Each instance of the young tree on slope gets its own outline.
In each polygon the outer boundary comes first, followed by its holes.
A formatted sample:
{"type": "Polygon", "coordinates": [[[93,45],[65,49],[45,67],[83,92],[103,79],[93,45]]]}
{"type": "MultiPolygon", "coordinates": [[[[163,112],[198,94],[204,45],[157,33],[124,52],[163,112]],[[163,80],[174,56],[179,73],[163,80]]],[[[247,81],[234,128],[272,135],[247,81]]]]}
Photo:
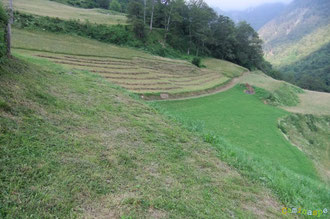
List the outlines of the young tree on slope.
{"type": "Polygon", "coordinates": [[[12,57],[11,52],[11,26],[13,22],[13,0],[9,0],[9,19],[7,23],[6,37],[7,47],[7,55],[10,59],[12,57]]]}

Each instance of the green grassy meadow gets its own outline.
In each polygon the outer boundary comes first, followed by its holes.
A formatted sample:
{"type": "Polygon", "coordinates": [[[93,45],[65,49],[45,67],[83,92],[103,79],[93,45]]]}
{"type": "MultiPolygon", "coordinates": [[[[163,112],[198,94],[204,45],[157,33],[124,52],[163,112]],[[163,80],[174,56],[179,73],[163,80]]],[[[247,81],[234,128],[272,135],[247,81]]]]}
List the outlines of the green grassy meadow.
{"type": "Polygon", "coordinates": [[[283,110],[264,104],[258,99],[251,95],[245,94],[239,86],[232,89],[232,90],[207,97],[190,100],[167,102],[159,102],[159,104],[167,110],[181,117],[191,120],[201,121],[207,129],[225,138],[232,144],[243,149],[273,162],[278,165],[282,165],[300,174],[315,178],[315,170],[310,160],[300,151],[289,143],[283,136],[277,126],[278,119],[289,114],[283,110]]]}
{"type": "Polygon", "coordinates": [[[54,17],[66,20],[74,19],[83,22],[88,21],[92,23],[112,25],[121,24],[126,24],[127,19],[125,15],[115,12],[109,10],[97,9],[86,9],[78,8],[62,4],[57,2],[46,0],[15,0],[13,2],[15,10],[26,13],[31,14],[42,16],[54,17]]]}
{"type": "MultiPolygon", "coordinates": [[[[260,71],[252,71],[227,61],[210,58],[202,58],[203,69],[191,64],[190,56],[183,56],[179,59],[164,58],[142,49],[119,46],[69,34],[50,33],[46,31],[19,29],[13,27],[13,59],[0,61],[0,218],[119,218],[123,219],[150,218],[290,218],[296,216],[280,214],[283,207],[299,207],[318,210],[330,207],[329,140],[329,94],[303,90],[287,83],[270,78],[260,71]],[[243,87],[245,83],[252,85],[256,91],[255,95],[246,94],[243,87]],[[150,99],[166,99],[161,95],[169,95],[166,101],[144,101],[150,99]],[[221,93],[200,97],[216,91],[221,93]],[[179,100],[170,100],[183,97],[187,99],[179,100]]],[[[45,0],[14,0],[15,10],[33,15],[56,17],[64,20],[75,19],[105,25],[126,24],[125,15],[99,9],[83,9],[45,0]]],[[[164,35],[160,35],[151,40],[161,39],[164,35]]]]}
{"type": "Polygon", "coordinates": [[[255,95],[246,94],[241,86],[237,86],[228,91],[205,97],[185,100],[154,102],[155,106],[161,111],[167,114],[187,127],[195,131],[204,138],[205,141],[213,144],[219,151],[221,159],[239,169],[244,174],[248,175],[254,180],[262,182],[273,190],[283,202],[293,205],[309,206],[328,205],[329,203],[328,195],[330,191],[323,178],[320,174],[324,174],[316,169],[314,164],[308,156],[290,143],[284,136],[278,126],[279,119],[284,118],[290,115],[288,112],[274,106],[265,104],[255,95]]]}

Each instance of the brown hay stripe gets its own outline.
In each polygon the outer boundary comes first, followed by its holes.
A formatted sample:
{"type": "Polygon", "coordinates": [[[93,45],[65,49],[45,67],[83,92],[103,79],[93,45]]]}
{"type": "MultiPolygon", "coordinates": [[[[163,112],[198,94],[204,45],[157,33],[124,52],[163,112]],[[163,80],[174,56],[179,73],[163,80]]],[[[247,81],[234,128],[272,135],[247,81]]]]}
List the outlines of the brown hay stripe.
{"type": "Polygon", "coordinates": [[[138,91],[145,90],[160,91],[170,90],[181,89],[181,87],[177,87],[161,88],[133,88],[121,86],[129,90],[133,90],[138,91]]]}
{"type": "MultiPolygon", "coordinates": [[[[65,55],[64,57],[74,59],[80,60],[93,61],[101,61],[101,62],[104,60],[100,59],[93,59],[81,58],[77,58],[73,56],[69,56],[65,55]]],[[[127,61],[121,61],[115,60],[111,60],[111,62],[122,63],[127,63],[127,61]]]]}
{"type": "Polygon", "coordinates": [[[136,86],[147,86],[162,85],[169,85],[172,84],[167,82],[163,82],[147,83],[133,83],[119,82],[111,81],[114,83],[121,85],[136,86]]]}
{"type": "MultiPolygon", "coordinates": [[[[93,67],[100,68],[104,68],[104,67],[96,65],[82,64],[75,63],[62,61],[54,61],[55,63],[62,64],[70,65],[75,66],[93,67]]],[[[132,70],[136,70],[136,68],[132,68],[120,67],[110,67],[109,65],[108,69],[121,69],[132,70]]]]}
{"type": "Polygon", "coordinates": [[[125,75],[146,75],[150,73],[146,72],[119,72],[105,71],[89,70],[90,72],[102,74],[110,74],[125,75]]]}
{"type": "Polygon", "coordinates": [[[157,80],[160,79],[156,77],[142,78],[137,78],[125,77],[121,77],[107,76],[103,76],[104,78],[111,79],[117,79],[121,80],[119,79],[134,80],[157,80]]]}

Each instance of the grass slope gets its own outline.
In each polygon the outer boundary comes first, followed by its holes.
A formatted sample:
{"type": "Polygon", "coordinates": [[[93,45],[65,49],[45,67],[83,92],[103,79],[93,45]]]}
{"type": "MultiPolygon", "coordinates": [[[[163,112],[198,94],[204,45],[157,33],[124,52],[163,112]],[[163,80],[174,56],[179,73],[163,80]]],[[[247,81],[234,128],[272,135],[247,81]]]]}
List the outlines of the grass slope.
{"type": "Polygon", "coordinates": [[[287,135],[291,142],[301,149],[306,154],[313,160],[317,168],[320,175],[330,184],[330,124],[330,116],[317,116],[311,115],[293,114],[285,118],[280,121],[280,127],[286,136],[287,135]]]}
{"type": "Polygon", "coordinates": [[[167,120],[145,104],[131,97],[131,95],[103,80],[100,76],[83,71],[68,71],[62,67],[45,60],[27,57],[26,62],[35,64],[24,64],[16,60],[0,66],[0,198],[0,217],[9,218],[70,218],[74,217],[121,218],[235,218],[270,217],[279,218],[280,206],[267,190],[241,176],[234,170],[219,160],[217,152],[190,132],[167,120]]]}
{"type": "Polygon", "coordinates": [[[254,97],[244,93],[241,88],[235,86],[232,90],[207,97],[197,99],[159,103],[169,111],[191,120],[197,120],[202,121],[207,129],[211,130],[215,133],[222,136],[232,144],[266,159],[273,161],[277,165],[282,165],[298,173],[311,177],[315,177],[313,165],[297,148],[293,147],[282,135],[280,131],[277,127],[277,119],[288,114],[284,111],[264,104],[254,97]]]}
{"type": "Polygon", "coordinates": [[[121,24],[125,24],[127,19],[125,15],[115,12],[107,10],[97,9],[86,9],[78,8],[66,5],[52,1],[46,0],[13,0],[15,10],[30,14],[33,14],[41,16],[57,17],[61,19],[68,20],[72,19],[79,20],[83,22],[88,21],[92,23],[105,24],[112,25],[121,24]]]}
{"type": "Polygon", "coordinates": [[[278,127],[278,119],[286,117],[289,113],[270,105],[263,104],[257,96],[245,94],[241,86],[237,86],[228,91],[211,96],[188,100],[157,102],[153,103],[162,111],[174,118],[203,137],[205,141],[211,143],[216,149],[220,151],[220,158],[241,171],[240,172],[256,181],[261,182],[271,188],[276,195],[288,206],[307,206],[317,208],[323,208],[329,205],[330,188],[322,179],[317,172],[311,159],[296,147],[289,143],[278,127]]]}

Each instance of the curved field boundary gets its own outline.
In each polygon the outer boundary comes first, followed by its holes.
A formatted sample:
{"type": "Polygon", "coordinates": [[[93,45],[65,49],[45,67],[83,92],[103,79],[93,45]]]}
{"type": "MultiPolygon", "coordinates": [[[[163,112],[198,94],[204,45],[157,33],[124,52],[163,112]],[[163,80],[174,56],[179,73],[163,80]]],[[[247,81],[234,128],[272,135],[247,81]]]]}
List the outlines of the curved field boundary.
{"type": "Polygon", "coordinates": [[[180,93],[174,94],[166,93],[169,97],[165,99],[161,97],[162,96],[160,95],[165,93],[151,94],[144,94],[140,95],[141,98],[148,101],[157,101],[178,100],[182,100],[195,98],[199,98],[205,96],[211,95],[229,90],[230,89],[240,82],[241,78],[250,72],[245,72],[239,77],[233,78],[232,80],[228,80],[228,81],[222,84],[217,85],[211,88],[203,90],[190,92],[180,93]]]}

